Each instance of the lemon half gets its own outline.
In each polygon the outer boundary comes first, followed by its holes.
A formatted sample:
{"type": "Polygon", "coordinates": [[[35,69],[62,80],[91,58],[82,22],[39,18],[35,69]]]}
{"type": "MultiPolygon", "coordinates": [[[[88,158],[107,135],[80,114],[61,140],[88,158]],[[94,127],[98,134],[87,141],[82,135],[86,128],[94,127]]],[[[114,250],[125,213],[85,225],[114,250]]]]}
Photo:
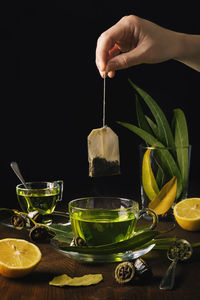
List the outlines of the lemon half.
{"type": "Polygon", "coordinates": [[[184,229],[190,231],[196,231],[200,230],[200,198],[188,198],[179,202],[175,205],[173,210],[175,218],[178,224],[184,229]]]}
{"type": "Polygon", "coordinates": [[[7,277],[12,278],[22,277],[30,273],[34,269],[41,259],[41,253],[39,248],[34,244],[22,239],[7,238],[0,240],[0,274],[7,277]]]}

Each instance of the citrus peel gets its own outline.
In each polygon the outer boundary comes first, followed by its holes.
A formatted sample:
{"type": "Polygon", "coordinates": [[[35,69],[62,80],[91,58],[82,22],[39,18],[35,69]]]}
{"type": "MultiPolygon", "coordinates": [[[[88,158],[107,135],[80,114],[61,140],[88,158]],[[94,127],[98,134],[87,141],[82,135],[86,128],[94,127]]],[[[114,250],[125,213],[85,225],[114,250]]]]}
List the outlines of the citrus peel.
{"type": "Polygon", "coordinates": [[[166,213],[170,208],[174,202],[175,198],[176,198],[177,186],[177,180],[175,176],[171,178],[171,180],[166,183],[162,188],[156,197],[149,203],[148,207],[153,210],[158,215],[162,215],[166,213]]]}
{"type": "Polygon", "coordinates": [[[151,167],[151,160],[150,156],[151,152],[151,149],[147,149],[143,157],[142,168],[142,182],[143,188],[145,192],[149,199],[149,200],[153,200],[157,195],[159,193],[159,189],[155,178],[151,167]]]}
{"type": "Polygon", "coordinates": [[[27,241],[22,239],[7,238],[0,240],[0,274],[6,277],[12,278],[23,277],[33,271],[33,270],[40,261],[42,256],[39,248],[35,245],[27,241]]]}
{"type": "Polygon", "coordinates": [[[200,198],[188,198],[183,200],[182,200],[175,205],[173,211],[175,218],[178,224],[184,229],[190,231],[199,231],[200,229],[200,198]]]}

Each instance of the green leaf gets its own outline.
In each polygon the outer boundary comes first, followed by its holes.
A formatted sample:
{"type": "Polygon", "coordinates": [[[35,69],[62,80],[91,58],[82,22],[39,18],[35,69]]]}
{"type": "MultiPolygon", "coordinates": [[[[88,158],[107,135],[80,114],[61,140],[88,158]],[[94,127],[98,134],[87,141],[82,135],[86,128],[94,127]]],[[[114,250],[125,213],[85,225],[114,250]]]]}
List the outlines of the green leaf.
{"type": "Polygon", "coordinates": [[[160,189],[161,189],[165,181],[165,175],[166,175],[164,171],[160,161],[159,158],[159,156],[158,158],[155,151],[153,151],[153,159],[154,159],[156,164],[158,168],[156,175],[156,181],[159,188],[160,189]]]}
{"type": "Polygon", "coordinates": [[[178,199],[179,198],[181,194],[183,189],[182,178],[181,174],[176,162],[173,157],[169,150],[166,148],[162,148],[164,149],[159,149],[158,148],[157,153],[162,163],[162,166],[163,170],[167,171],[170,179],[171,178],[174,176],[176,177],[177,181],[177,190],[176,199],[178,199]]]}
{"type": "Polygon", "coordinates": [[[123,126],[136,134],[142,138],[147,144],[159,147],[164,147],[164,145],[160,142],[152,135],[144,130],[132,124],[124,122],[118,121],[117,122],[117,123],[123,126]]]}
{"type": "Polygon", "coordinates": [[[157,236],[163,233],[159,231],[149,230],[145,230],[145,231],[137,233],[132,238],[116,243],[109,244],[96,246],[78,246],[58,245],[60,249],[62,249],[66,251],[82,253],[89,254],[102,254],[100,255],[106,254],[119,253],[131,250],[133,250],[144,247],[143,246],[143,245],[151,241],[155,241],[153,239],[157,236]]]}
{"type": "Polygon", "coordinates": [[[182,177],[183,185],[183,193],[185,193],[186,189],[187,189],[189,165],[189,141],[187,124],[185,116],[182,110],[180,109],[175,109],[173,112],[173,119],[172,123],[174,128],[175,142],[177,155],[177,159],[180,169],[182,177]]]}
{"type": "Polygon", "coordinates": [[[188,129],[186,120],[184,112],[180,109],[174,109],[173,112],[173,119],[175,135],[175,143],[176,147],[188,147],[189,145],[188,129]]]}
{"type": "Polygon", "coordinates": [[[154,134],[158,139],[159,136],[158,128],[157,125],[147,116],[145,116],[146,119],[154,134]]]}
{"type": "Polygon", "coordinates": [[[74,236],[73,232],[72,231],[71,225],[56,224],[53,224],[46,226],[56,234],[56,235],[54,239],[58,240],[60,242],[65,242],[70,244],[74,236]]]}
{"type": "Polygon", "coordinates": [[[158,154],[162,163],[162,165],[163,169],[167,171],[170,177],[176,176],[178,182],[177,193],[177,198],[181,195],[182,189],[182,177],[179,169],[172,155],[168,149],[164,147],[164,145],[160,142],[153,136],[142,129],[136,126],[129,123],[118,121],[117,123],[123,126],[136,134],[141,137],[144,141],[152,146],[157,147],[163,149],[158,150],[158,154]]]}
{"type": "Polygon", "coordinates": [[[140,128],[151,134],[153,133],[150,126],[149,125],[146,119],[144,114],[140,103],[138,99],[138,97],[136,94],[136,111],[138,124],[140,128]]]}
{"type": "Polygon", "coordinates": [[[161,109],[152,97],[146,92],[140,88],[129,79],[129,81],[132,86],[138,93],[143,99],[149,108],[153,115],[156,121],[158,130],[158,138],[161,143],[165,146],[170,148],[173,149],[175,148],[175,144],[171,129],[167,120],[162,110],[161,109]]]}

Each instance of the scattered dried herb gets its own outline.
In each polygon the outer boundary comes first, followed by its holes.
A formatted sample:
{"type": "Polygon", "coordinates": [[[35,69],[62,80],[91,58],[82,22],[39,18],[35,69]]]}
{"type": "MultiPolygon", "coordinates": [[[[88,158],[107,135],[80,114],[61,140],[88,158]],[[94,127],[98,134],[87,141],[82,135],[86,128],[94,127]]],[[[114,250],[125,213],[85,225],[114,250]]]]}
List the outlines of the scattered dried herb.
{"type": "Polygon", "coordinates": [[[120,263],[115,269],[115,277],[116,281],[120,284],[129,284],[134,282],[134,279],[141,279],[143,280],[152,277],[152,272],[151,267],[147,264],[148,263],[141,258],[139,258],[134,261],[128,261],[120,263]]]}
{"type": "Polygon", "coordinates": [[[137,276],[138,276],[143,279],[152,277],[153,273],[152,275],[152,270],[150,266],[144,259],[140,258],[139,258],[135,260],[134,264],[136,271],[137,276]]]}
{"type": "Polygon", "coordinates": [[[116,281],[120,284],[126,284],[132,282],[133,278],[135,274],[135,267],[133,263],[131,262],[122,262],[116,267],[115,272],[115,277],[116,281]]]}
{"type": "Polygon", "coordinates": [[[86,242],[80,237],[75,238],[73,239],[74,245],[75,246],[87,246],[86,242]]]}
{"type": "Polygon", "coordinates": [[[49,285],[59,286],[60,287],[68,285],[69,286],[87,286],[95,284],[97,284],[103,280],[103,278],[102,274],[90,274],[79,277],[76,277],[72,278],[69,276],[65,274],[62,275],[54,277],[52,281],[49,282],[49,285]]]}
{"type": "Polygon", "coordinates": [[[41,225],[36,225],[30,230],[29,234],[29,238],[30,236],[31,241],[36,242],[49,242],[54,236],[55,238],[55,233],[48,228],[47,226],[41,225]]]}
{"type": "Polygon", "coordinates": [[[30,222],[29,219],[27,218],[23,215],[19,213],[16,213],[12,215],[11,218],[11,226],[12,224],[15,228],[15,229],[19,230],[23,229],[26,225],[28,221],[29,221],[30,224],[30,222]]]}

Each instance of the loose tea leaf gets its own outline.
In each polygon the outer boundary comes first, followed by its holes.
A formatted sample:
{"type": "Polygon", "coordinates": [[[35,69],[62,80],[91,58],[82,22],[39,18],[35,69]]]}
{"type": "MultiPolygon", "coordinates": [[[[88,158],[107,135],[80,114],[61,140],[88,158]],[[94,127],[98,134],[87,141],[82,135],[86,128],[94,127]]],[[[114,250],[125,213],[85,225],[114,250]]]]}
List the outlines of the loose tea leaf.
{"type": "Polygon", "coordinates": [[[87,286],[97,284],[103,280],[103,278],[102,274],[90,274],[79,277],[76,277],[72,278],[65,274],[58,276],[53,278],[53,280],[49,282],[49,285],[59,286],[60,287],[68,285],[69,286],[87,286]]]}

